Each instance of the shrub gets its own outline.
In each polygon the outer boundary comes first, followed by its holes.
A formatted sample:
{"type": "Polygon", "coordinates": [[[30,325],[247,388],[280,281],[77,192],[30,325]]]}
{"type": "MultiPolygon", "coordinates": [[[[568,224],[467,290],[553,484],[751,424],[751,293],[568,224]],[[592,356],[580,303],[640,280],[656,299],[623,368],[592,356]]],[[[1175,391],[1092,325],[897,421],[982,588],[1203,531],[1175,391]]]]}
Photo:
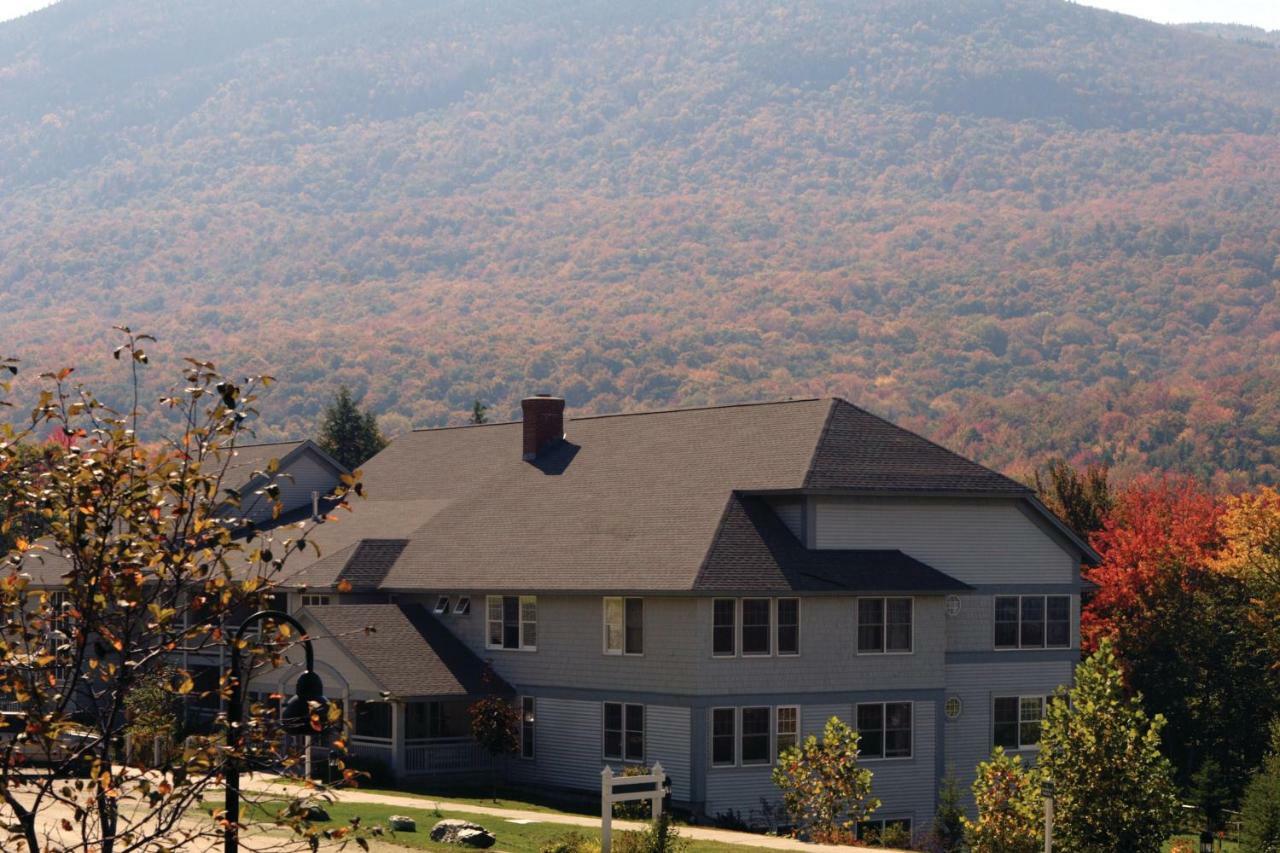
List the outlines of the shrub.
{"type": "Polygon", "coordinates": [[[1272,725],[1271,749],[1262,766],[1252,779],[1245,791],[1241,809],[1241,849],[1247,853],[1280,853],[1280,717],[1272,725]]]}
{"type": "MultiPolygon", "coordinates": [[[[648,820],[651,816],[651,803],[646,800],[634,800],[613,804],[613,816],[620,819],[639,820],[648,820]]],[[[619,776],[630,777],[649,775],[651,768],[641,765],[629,765],[624,766],[619,776]]]]}
{"type": "Polygon", "coordinates": [[[1097,650],[1076,669],[1074,688],[1049,702],[1041,734],[1039,768],[1054,783],[1056,822],[1054,846],[1065,853],[1157,853],[1176,826],[1179,810],[1169,761],[1160,751],[1160,733],[1165,721],[1159,714],[1149,719],[1138,696],[1127,695],[1110,640],[1103,640],[1097,650]]]}
{"type": "Polygon", "coordinates": [[[1024,767],[1020,756],[1008,756],[1001,747],[996,747],[988,761],[980,764],[972,787],[978,812],[976,821],[963,818],[966,838],[972,853],[1036,853],[1042,849],[1042,809],[1039,791],[1039,775],[1034,769],[1024,767]]]}
{"type": "Polygon", "coordinates": [[[858,765],[860,734],[838,718],[833,716],[825,726],[822,742],[811,734],[801,745],[792,747],[782,754],[772,776],[775,785],[781,790],[783,803],[797,832],[823,843],[841,843],[849,837],[854,826],[878,809],[881,801],[871,796],[871,771],[858,765]]]}
{"type": "Polygon", "coordinates": [[[543,843],[539,849],[539,853],[601,853],[601,844],[599,840],[578,831],[572,831],[561,835],[557,836],[543,843]]]}
{"type": "Polygon", "coordinates": [[[687,839],[681,838],[669,814],[664,812],[657,820],[651,821],[644,831],[615,833],[613,838],[612,853],[684,853],[691,844],[687,839]]]}

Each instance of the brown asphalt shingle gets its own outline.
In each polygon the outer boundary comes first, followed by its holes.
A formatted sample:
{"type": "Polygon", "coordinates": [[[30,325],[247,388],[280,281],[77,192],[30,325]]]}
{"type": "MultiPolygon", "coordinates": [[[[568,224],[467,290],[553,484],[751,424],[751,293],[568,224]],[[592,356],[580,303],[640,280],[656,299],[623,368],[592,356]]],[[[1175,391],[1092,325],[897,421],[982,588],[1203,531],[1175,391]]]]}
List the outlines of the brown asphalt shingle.
{"type": "Polygon", "coordinates": [[[507,695],[512,692],[510,687],[493,673],[486,674],[487,665],[423,607],[417,604],[345,604],[304,608],[303,613],[361,663],[381,688],[394,696],[462,697],[495,693],[507,695]],[[377,630],[372,633],[365,631],[371,627],[377,630]]]}

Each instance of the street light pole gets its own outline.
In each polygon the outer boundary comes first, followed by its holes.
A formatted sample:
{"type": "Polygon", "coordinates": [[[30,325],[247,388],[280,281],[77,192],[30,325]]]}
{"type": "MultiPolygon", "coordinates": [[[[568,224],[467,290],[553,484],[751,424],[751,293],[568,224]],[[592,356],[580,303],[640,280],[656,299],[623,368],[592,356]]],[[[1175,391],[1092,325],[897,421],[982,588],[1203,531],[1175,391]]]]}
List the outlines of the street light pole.
{"type": "Polygon", "coordinates": [[[238,833],[240,813],[240,768],[233,752],[240,748],[243,739],[240,730],[243,720],[243,690],[241,682],[241,641],[247,629],[257,622],[268,619],[289,623],[297,629],[304,645],[305,657],[305,670],[299,677],[295,686],[295,694],[285,705],[281,714],[281,727],[290,734],[310,734],[313,730],[310,719],[312,703],[327,705],[321,680],[314,668],[314,654],[312,644],[300,622],[282,611],[268,609],[253,613],[239,626],[232,640],[231,655],[231,692],[227,713],[229,754],[224,771],[225,781],[225,808],[224,853],[238,853],[238,833]]]}

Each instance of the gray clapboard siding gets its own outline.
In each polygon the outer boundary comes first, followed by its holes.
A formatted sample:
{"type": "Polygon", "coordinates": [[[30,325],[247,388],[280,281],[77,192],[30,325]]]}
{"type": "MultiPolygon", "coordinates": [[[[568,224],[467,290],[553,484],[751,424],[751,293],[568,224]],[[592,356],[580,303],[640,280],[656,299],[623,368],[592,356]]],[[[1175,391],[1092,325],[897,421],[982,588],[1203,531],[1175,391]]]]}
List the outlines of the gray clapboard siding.
{"type": "Polygon", "coordinates": [[[512,777],[527,781],[534,781],[555,787],[598,791],[600,784],[600,772],[604,765],[602,757],[602,707],[599,703],[541,697],[534,695],[536,719],[535,730],[535,757],[531,760],[513,759],[510,763],[512,777]]]}
{"type": "MultiPolygon", "coordinates": [[[[274,482],[279,486],[283,513],[310,506],[312,502],[312,492],[317,492],[322,496],[331,492],[338,481],[338,475],[332,468],[308,452],[302,452],[276,475],[274,482]]],[[[255,521],[265,521],[272,516],[271,502],[264,497],[246,493],[243,504],[245,516],[255,521]]]]}
{"type": "Polygon", "coordinates": [[[1051,583],[1074,583],[1079,579],[1077,558],[1062,547],[1019,510],[1015,501],[993,500],[903,499],[868,499],[821,497],[815,501],[817,548],[865,548],[898,549],[968,584],[1051,583]]]}
{"type": "MultiPolygon", "coordinates": [[[[957,616],[947,618],[947,652],[990,651],[994,649],[994,608],[995,594],[980,589],[976,592],[960,594],[961,610],[957,616]]],[[[1072,618],[1071,647],[1078,648],[1080,605],[1079,595],[1071,593],[1072,618]]],[[[1034,583],[1018,584],[1017,591],[1022,594],[1046,593],[1061,594],[1066,590],[1060,586],[1043,587],[1034,583]]]]}
{"type": "Polygon", "coordinates": [[[775,513],[799,541],[804,542],[803,524],[804,520],[803,509],[805,498],[796,498],[783,497],[770,499],[769,503],[775,513]]]}
{"type": "Polygon", "coordinates": [[[646,707],[646,760],[649,765],[659,761],[671,780],[673,801],[688,802],[691,798],[692,786],[690,744],[691,710],[687,707],[652,705],[646,707]]]}
{"type": "MultiPolygon", "coordinates": [[[[881,818],[911,818],[915,829],[925,828],[932,817],[935,803],[936,721],[939,711],[933,701],[915,701],[913,705],[913,756],[906,760],[869,760],[863,765],[872,771],[872,793],[884,803],[875,816],[881,818]]],[[[853,726],[855,718],[852,704],[807,705],[802,708],[802,736],[813,734],[820,737],[828,720],[834,716],[853,726]]]]}
{"type": "MultiPolygon", "coordinates": [[[[963,704],[960,719],[944,721],[945,751],[945,764],[954,773],[968,807],[972,806],[970,787],[975,776],[976,766],[990,756],[993,745],[992,718],[992,703],[995,696],[1036,695],[1051,695],[1059,685],[1070,686],[1074,665],[1065,661],[1050,662],[1018,661],[1015,652],[1010,652],[1011,658],[997,665],[948,665],[946,697],[958,697],[963,704]]],[[[1022,752],[1025,761],[1034,761],[1035,750],[1022,752]]]]}

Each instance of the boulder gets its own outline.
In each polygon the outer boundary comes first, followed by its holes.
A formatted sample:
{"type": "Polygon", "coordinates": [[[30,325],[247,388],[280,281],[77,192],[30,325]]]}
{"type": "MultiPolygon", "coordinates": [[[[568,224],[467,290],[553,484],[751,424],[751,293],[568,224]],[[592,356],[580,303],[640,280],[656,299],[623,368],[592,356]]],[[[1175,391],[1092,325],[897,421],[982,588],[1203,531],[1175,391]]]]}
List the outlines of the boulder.
{"type": "Polygon", "coordinates": [[[331,820],[330,815],[324,807],[317,805],[310,805],[304,809],[304,816],[307,821],[314,822],[327,822],[331,820]]]}
{"type": "Polygon", "coordinates": [[[480,825],[459,819],[444,819],[435,824],[430,833],[431,840],[440,843],[450,843],[479,848],[487,848],[493,846],[496,841],[495,836],[480,825]]]}
{"type": "Polygon", "coordinates": [[[416,821],[411,817],[400,815],[391,815],[388,819],[388,825],[392,831],[403,832],[416,832],[416,821]]]}

